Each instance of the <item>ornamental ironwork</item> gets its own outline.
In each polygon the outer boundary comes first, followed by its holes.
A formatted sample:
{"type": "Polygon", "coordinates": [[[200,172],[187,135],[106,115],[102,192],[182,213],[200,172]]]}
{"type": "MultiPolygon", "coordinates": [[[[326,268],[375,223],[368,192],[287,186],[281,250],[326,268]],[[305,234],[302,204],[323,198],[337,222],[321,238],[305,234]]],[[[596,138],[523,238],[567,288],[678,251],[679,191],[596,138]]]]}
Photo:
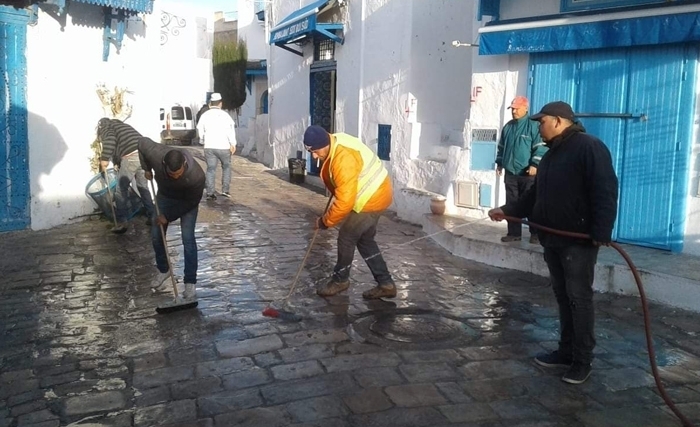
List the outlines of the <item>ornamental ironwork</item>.
{"type": "Polygon", "coordinates": [[[186,27],[186,20],[183,18],[165,11],[161,11],[161,25],[160,44],[165,45],[168,41],[170,35],[174,36],[178,36],[180,33],[180,29],[186,27]]]}

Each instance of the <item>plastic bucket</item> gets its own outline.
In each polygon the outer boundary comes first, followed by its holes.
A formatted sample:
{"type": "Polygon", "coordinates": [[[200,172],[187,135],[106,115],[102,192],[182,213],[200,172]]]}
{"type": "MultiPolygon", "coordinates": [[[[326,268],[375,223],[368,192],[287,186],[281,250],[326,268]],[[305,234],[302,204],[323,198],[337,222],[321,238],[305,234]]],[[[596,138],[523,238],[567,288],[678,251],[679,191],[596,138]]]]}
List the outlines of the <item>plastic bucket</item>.
{"type": "Polygon", "coordinates": [[[306,161],[302,159],[294,158],[288,158],[289,175],[289,179],[291,183],[305,183],[305,177],[306,161]]]}
{"type": "MultiPolygon", "coordinates": [[[[110,207],[110,199],[105,181],[99,173],[93,177],[88,183],[85,189],[85,193],[95,202],[109,220],[113,222],[112,210],[110,207]]],[[[143,204],[138,194],[134,191],[133,187],[129,186],[128,195],[126,203],[127,209],[127,220],[135,216],[142,208],[143,204]]],[[[116,203],[121,207],[123,197],[117,189],[118,177],[118,173],[113,169],[106,170],[106,176],[109,183],[109,190],[116,203]]]]}

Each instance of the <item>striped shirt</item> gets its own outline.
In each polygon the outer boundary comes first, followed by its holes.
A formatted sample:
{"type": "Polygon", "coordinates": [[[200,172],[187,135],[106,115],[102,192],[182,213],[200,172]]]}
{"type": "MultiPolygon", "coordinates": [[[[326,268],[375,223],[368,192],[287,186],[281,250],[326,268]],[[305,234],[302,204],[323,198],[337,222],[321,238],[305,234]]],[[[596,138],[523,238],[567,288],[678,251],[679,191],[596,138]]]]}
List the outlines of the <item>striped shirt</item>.
{"type": "Polygon", "coordinates": [[[103,125],[101,120],[98,129],[98,137],[102,145],[102,152],[100,158],[101,161],[110,161],[117,166],[120,165],[122,157],[132,153],[138,149],[138,140],[143,136],[131,126],[116,119],[108,119],[103,125]]]}

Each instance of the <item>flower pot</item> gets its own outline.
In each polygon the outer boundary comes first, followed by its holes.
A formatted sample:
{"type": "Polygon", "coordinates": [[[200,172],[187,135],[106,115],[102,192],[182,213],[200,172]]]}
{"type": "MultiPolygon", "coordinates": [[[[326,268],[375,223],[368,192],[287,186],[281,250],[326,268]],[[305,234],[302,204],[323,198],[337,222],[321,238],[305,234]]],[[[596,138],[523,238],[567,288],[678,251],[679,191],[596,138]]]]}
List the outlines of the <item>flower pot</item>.
{"type": "Polygon", "coordinates": [[[446,204],[446,198],[441,198],[435,197],[431,199],[430,208],[432,214],[437,215],[443,215],[445,211],[446,207],[445,202],[446,204]]]}

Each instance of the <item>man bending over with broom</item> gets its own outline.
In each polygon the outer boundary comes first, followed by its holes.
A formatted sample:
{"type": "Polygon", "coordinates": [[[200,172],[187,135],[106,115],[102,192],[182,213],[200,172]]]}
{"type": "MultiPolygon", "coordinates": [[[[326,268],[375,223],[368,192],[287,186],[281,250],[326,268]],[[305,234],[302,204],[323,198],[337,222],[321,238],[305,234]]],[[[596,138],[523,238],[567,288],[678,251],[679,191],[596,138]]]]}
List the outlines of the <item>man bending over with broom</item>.
{"type": "Polygon", "coordinates": [[[148,138],[140,138],[138,145],[139,157],[147,180],[155,179],[158,184],[158,190],[156,201],[157,216],[152,227],[152,242],[159,273],[151,283],[152,287],[161,290],[167,287],[167,280],[171,274],[168,255],[161,232],[161,226],[165,233],[169,223],[179,219],[184,250],[184,279],[185,289],[183,295],[184,299],[195,299],[195,286],[197,277],[198,257],[195,236],[195,226],[199,206],[205,185],[205,175],[203,170],[188,151],[176,149],[156,143],[148,138]]]}
{"type": "Polygon", "coordinates": [[[323,216],[316,220],[315,226],[321,230],[341,224],[338,237],[338,257],[332,278],[326,285],[317,289],[317,294],[324,297],[332,296],[349,288],[350,269],[356,247],[370,269],[378,285],[362,294],[365,299],[392,298],[396,296],[396,288],[375,239],[378,221],[381,215],[392,203],[392,189],[391,180],[381,160],[359,139],[344,133],[330,134],[320,126],[312,125],[304,133],[304,145],[314,158],[324,161],[320,173],[325,185],[336,199],[323,216]]]}

